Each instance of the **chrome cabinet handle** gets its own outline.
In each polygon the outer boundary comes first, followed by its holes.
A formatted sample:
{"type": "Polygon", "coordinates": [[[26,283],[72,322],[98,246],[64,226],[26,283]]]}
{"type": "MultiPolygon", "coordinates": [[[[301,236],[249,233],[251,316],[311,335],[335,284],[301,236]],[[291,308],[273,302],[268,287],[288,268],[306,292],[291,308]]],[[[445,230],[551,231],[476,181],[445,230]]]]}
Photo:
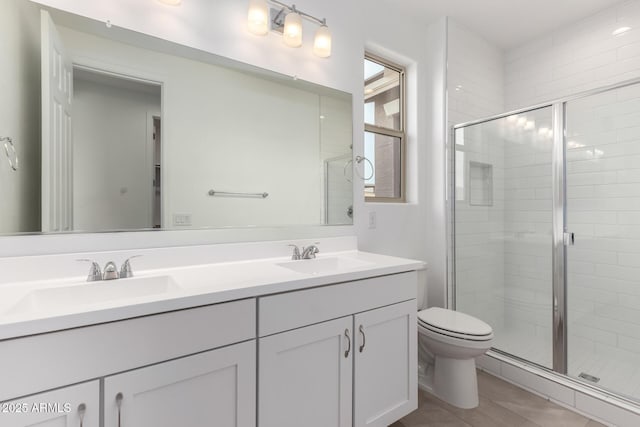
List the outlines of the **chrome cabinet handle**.
{"type": "Polygon", "coordinates": [[[80,427],[83,427],[83,422],[86,411],[86,405],[85,403],[81,403],[78,407],[77,409],[78,415],[80,419],[80,427]]]}
{"type": "Polygon", "coordinates": [[[362,353],[365,347],[366,343],[366,336],[364,330],[363,325],[360,325],[359,327],[359,331],[362,335],[362,344],[359,348],[359,352],[362,353]]]}
{"type": "Polygon", "coordinates": [[[344,357],[346,358],[348,357],[351,350],[351,340],[348,329],[345,329],[345,330],[344,334],[347,339],[348,343],[348,347],[346,351],[345,352],[344,357]]]}
{"type": "Polygon", "coordinates": [[[117,426],[120,427],[121,427],[121,408],[123,399],[123,395],[120,391],[115,397],[116,403],[118,410],[118,421],[117,426]]]}

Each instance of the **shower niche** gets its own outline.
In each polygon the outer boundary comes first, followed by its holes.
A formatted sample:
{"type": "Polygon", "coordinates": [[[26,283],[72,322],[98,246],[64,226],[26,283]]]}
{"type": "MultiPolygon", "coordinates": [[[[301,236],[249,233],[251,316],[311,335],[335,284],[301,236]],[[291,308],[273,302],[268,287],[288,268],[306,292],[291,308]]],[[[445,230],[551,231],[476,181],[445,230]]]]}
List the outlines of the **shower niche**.
{"type": "Polygon", "coordinates": [[[493,206],[493,166],[490,164],[472,161],[469,161],[469,186],[469,204],[472,206],[493,206]]]}

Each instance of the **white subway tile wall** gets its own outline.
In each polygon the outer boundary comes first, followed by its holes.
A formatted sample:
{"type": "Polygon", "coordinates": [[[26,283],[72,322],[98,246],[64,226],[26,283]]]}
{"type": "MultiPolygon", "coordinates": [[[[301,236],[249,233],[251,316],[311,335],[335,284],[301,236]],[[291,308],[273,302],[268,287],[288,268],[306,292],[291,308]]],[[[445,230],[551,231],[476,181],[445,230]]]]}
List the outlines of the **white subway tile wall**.
{"type": "Polygon", "coordinates": [[[543,37],[505,52],[504,75],[505,80],[504,99],[506,110],[511,110],[548,101],[587,90],[634,78],[640,77],[640,1],[632,0],[621,3],[573,24],[559,28],[543,37]],[[628,26],[629,30],[617,35],[612,34],[617,30],[628,26]]]}
{"type": "Polygon", "coordinates": [[[584,372],[601,378],[601,385],[640,399],[640,277],[640,162],[640,119],[640,102],[640,86],[631,86],[569,102],[566,109],[567,127],[567,220],[570,231],[576,230],[576,244],[568,249],[568,261],[570,268],[568,275],[569,333],[569,368],[572,376],[584,372]]]}
{"type": "MultiPolygon", "coordinates": [[[[456,302],[458,310],[478,317],[493,325],[502,325],[504,314],[503,306],[504,274],[503,268],[504,246],[501,238],[504,224],[504,158],[503,147],[490,144],[489,135],[485,135],[483,128],[474,128],[457,131],[456,140],[456,183],[461,186],[457,188],[456,215],[456,273],[457,289],[456,302]],[[468,182],[470,161],[492,166],[492,205],[470,206],[468,182]]],[[[473,34],[450,19],[448,25],[448,69],[447,74],[449,102],[448,118],[450,126],[456,124],[499,113],[504,110],[503,55],[501,51],[473,34]]]]}

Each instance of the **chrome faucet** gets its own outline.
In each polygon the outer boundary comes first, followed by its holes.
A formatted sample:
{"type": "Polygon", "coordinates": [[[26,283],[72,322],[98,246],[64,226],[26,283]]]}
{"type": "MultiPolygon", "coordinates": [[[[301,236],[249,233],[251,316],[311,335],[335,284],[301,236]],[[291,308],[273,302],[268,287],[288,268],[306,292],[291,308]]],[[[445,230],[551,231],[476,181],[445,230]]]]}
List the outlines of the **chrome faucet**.
{"type": "Polygon", "coordinates": [[[303,248],[302,253],[300,256],[300,259],[314,259],[316,258],[316,254],[320,252],[318,248],[315,244],[314,244],[307,247],[303,248]]]}
{"type": "Polygon", "coordinates": [[[107,262],[103,270],[101,270],[99,264],[95,261],[88,259],[79,259],[76,261],[86,262],[90,262],[91,265],[89,274],[87,278],[87,282],[113,280],[121,278],[126,278],[133,277],[133,271],[130,262],[132,258],[140,257],[142,255],[137,255],[131,257],[124,261],[119,272],[116,263],[112,261],[107,262]]]}

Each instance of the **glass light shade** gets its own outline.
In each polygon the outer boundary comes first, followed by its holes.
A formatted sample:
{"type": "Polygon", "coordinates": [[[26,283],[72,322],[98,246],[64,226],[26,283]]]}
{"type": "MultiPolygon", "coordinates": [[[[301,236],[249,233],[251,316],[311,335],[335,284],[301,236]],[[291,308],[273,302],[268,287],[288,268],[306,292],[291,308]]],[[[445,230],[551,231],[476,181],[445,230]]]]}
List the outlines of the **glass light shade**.
{"type": "Polygon", "coordinates": [[[285,19],[283,35],[283,40],[286,45],[290,47],[300,47],[302,44],[302,18],[297,12],[291,12],[287,14],[285,19]]]}
{"type": "Polygon", "coordinates": [[[315,34],[313,51],[316,56],[324,58],[329,57],[331,53],[332,40],[330,31],[326,25],[321,25],[318,29],[315,34]]]}
{"type": "Polygon", "coordinates": [[[250,0],[248,12],[248,28],[250,32],[256,35],[265,35],[268,33],[269,25],[269,12],[267,2],[266,0],[250,0]]]}

